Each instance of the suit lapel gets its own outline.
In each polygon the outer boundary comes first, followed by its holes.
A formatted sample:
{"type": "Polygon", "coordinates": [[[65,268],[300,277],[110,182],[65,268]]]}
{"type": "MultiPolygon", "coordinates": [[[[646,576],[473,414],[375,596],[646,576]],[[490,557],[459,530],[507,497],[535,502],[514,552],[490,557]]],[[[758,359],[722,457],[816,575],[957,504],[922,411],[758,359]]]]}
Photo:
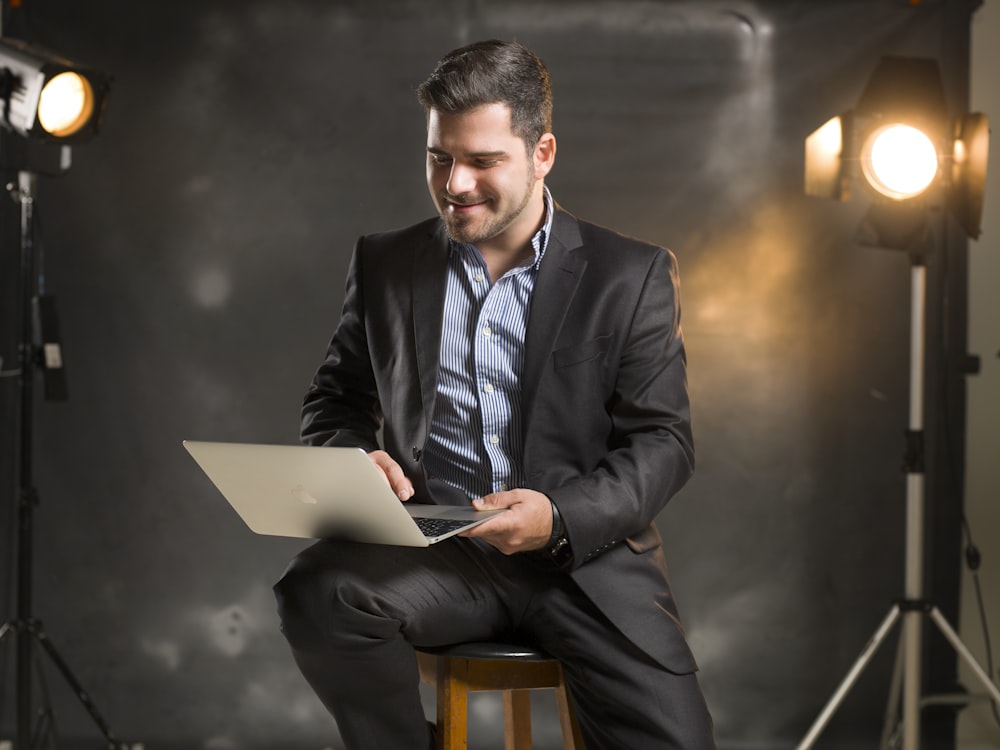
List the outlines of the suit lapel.
{"type": "Polygon", "coordinates": [[[552,230],[536,280],[526,332],[524,369],[522,375],[522,405],[525,416],[524,427],[527,434],[534,403],[543,371],[551,357],[552,350],[587,262],[573,251],[583,245],[578,224],[573,216],[557,208],[552,230]]]}
{"type": "Polygon", "coordinates": [[[425,243],[414,252],[412,272],[413,283],[412,322],[418,378],[421,392],[423,421],[421,432],[426,438],[434,408],[447,276],[448,250],[448,240],[442,224],[438,223],[436,231],[429,235],[425,243]]]}

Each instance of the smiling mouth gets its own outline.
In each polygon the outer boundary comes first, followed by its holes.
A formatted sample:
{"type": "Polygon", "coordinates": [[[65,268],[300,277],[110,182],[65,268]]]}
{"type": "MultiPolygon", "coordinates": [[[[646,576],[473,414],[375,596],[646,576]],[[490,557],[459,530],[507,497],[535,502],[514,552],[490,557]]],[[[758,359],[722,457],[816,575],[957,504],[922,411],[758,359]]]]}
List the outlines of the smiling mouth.
{"type": "Polygon", "coordinates": [[[475,200],[465,199],[461,200],[446,194],[442,198],[448,206],[453,210],[463,210],[473,208],[477,206],[483,205],[487,202],[485,199],[475,200]]]}

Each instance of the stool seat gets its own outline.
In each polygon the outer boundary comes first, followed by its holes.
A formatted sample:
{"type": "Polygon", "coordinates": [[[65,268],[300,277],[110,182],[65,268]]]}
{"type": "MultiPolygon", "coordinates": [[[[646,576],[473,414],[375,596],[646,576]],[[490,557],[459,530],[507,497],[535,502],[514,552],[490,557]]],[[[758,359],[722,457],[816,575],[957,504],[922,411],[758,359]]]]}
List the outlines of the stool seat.
{"type": "Polygon", "coordinates": [[[495,642],[470,642],[438,647],[417,647],[419,652],[435,655],[472,659],[492,660],[513,659],[524,661],[553,661],[552,657],[545,653],[529,646],[495,642]]]}
{"type": "Polygon", "coordinates": [[[437,688],[437,750],[459,750],[467,747],[468,693],[478,691],[502,691],[505,717],[505,750],[531,750],[530,690],[551,688],[555,691],[565,750],[583,750],[583,744],[568,696],[561,664],[543,652],[527,646],[492,642],[470,642],[440,647],[417,647],[417,657],[422,681],[437,688]]]}

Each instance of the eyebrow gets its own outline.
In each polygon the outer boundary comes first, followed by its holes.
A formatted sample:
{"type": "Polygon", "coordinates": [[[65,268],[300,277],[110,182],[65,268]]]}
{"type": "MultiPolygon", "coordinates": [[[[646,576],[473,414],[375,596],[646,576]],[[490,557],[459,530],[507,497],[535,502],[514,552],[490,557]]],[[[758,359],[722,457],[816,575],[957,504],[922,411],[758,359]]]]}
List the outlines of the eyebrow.
{"type": "MultiPolygon", "coordinates": [[[[507,151],[499,150],[497,151],[475,152],[465,155],[469,158],[476,158],[480,159],[485,158],[500,158],[508,156],[507,151]]],[[[453,155],[445,151],[434,147],[427,147],[427,152],[436,155],[444,155],[449,156],[453,155]]]]}

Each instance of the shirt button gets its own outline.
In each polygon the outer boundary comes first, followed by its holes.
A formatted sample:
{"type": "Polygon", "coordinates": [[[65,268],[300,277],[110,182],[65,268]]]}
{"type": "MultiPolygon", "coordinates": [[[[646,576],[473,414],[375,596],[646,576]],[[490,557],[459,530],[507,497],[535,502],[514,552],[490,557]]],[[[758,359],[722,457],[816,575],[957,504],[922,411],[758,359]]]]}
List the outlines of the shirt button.
{"type": "Polygon", "coordinates": [[[500,439],[498,435],[494,434],[490,436],[490,442],[491,444],[496,445],[500,442],[500,439]]]}
{"type": "Polygon", "coordinates": [[[493,385],[489,383],[487,383],[484,387],[484,391],[488,394],[492,394],[495,390],[493,385]]]}
{"type": "Polygon", "coordinates": [[[477,282],[482,282],[484,278],[484,274],[481,272],[477,272],[474,276],[474,280],[477,282]]]}
{"type": "Polygon", "coordinates": [[[499,486],[500,491],[504,492],[508,491],[509,487],[506,483],[501,483],[499,486]]]}
{"type": "Polygon", "coordinates": [[[482,333],[484,337],[490,337],[492,333],[492,332],[491,328],[487,326],[483,328],[482,333]]]}

